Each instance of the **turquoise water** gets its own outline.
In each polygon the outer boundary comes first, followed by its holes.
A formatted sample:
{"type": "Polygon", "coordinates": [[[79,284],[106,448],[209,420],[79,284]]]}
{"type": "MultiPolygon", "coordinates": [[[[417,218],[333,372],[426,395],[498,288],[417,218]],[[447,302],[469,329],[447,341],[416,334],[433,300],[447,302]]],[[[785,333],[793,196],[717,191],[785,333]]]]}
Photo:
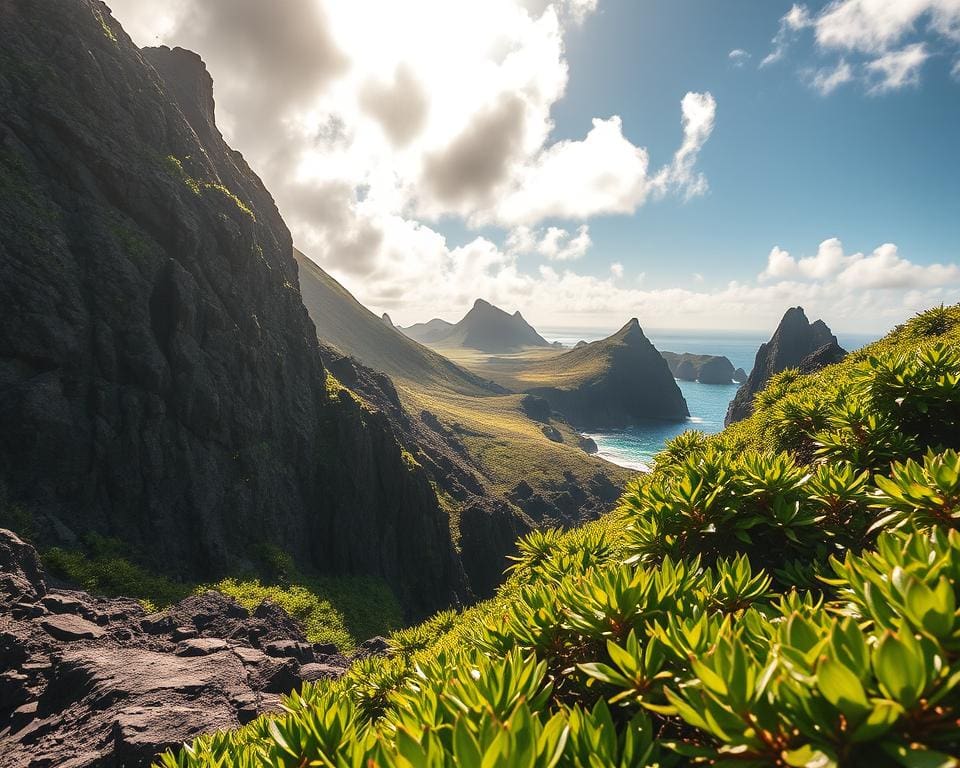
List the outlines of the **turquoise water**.
{"type": "MultiPolygon", "coordinates": [[[[691,417],[683,423],[652,421],[635,425],[623,430],[587,433],[597,442],[600,457],[617,464],[642,471],[647,470],[652,459],[662,448],[665,442],[688,429],[696,429],[711,434],[721,431],[728,404],[735,395],[738,385],[706,385],[695,382],[677,381],[687,402],[691,417]]],[[[737,367],[742,367],[748,374],[752,368],[757,350],[770,334],[741,332],[677,331],[651,329],[644,332],[659,350],[725,356],[737,367]]],[[[582,339],[589,342],[609,336],[613,331],[608,332],[571,329],[548,329],[541,334],[549,340],[571,345],[582,339]]],[[[838,341],[848,352],[875,340],[873,336],[838,334],[838,341]]]]}

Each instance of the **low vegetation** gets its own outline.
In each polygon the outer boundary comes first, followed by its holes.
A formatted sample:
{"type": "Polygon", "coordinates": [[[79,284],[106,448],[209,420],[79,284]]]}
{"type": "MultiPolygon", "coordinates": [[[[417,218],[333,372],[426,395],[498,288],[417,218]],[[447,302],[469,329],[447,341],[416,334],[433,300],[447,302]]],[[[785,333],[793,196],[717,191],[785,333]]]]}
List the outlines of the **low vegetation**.
{"type": "Polygon", "coordinates": [[[162,609],[190,595],[212,589],[232,597],[251,611],[266,599],[274,603],[301,622],[310,642],[335,644],[341,652],[350,652],[364,640],[376,635],[384,635],[402,626],[402,614],[398,601],[384,581],[370,577],[326,577],[306,575],[298,571],[288,556],[272,548],[264,548],[257,553],[260,574],[226,579],[210,584],[182,583],[154,573],[133,561],[124,545],[116,540],[89,534],[84,537],[83,548],[52,548],[43,554],[44,565],[50,573],[93,594],[131,597],[139,600],[150,610],[162,609]]]}
{"type": "Polygon", "coordinates": [[[709,764],[736,766],[858,766],[957,767],[960,750],[960,418],[960,307],[920,315],[881,342],[812,377],[783,374],[759,399],[754,417],[713,439],[691,432],[672,442],[658,459],[653,474],[634,483],[611,516],[569,533],[538,531],[523,541],[509,577],[494,599],[458,614],[446,613],[392,636],[393,656],[361,662],[343,680],[308,685],[286,698],[284,715],[261,718],[238,731],[204,737],[159,761],[164,768],[204,766],[667,766],[709,764]]]}

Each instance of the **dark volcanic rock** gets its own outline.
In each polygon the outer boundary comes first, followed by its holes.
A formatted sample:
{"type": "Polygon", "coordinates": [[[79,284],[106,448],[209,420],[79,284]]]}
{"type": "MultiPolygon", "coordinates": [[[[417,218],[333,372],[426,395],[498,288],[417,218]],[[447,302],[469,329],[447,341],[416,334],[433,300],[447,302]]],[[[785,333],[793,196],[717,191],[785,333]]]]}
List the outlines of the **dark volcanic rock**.
{"type": "MultiPolygon", "coordinates": [[[[0,593],[0,685],[0,766],[70,766],[74,768],[147,768],[157,752],[209,731],[235,727],[277,707],[277,697],[299,687],[304,680],[340,677],[350,662],[335,653],[320,660],[322,664],[299,664],[295,658],[273,658],[246,643],[251,630],[267,622],[276,634],[288,623],[274,620],[275,606],[265,604],[251,615],[230,599],[215,600],[208,594],[192,598],[145,622],[160,626],[173,616],[201,617],[204,633],[218,628],[230,631],[231,637],[203,637],[176,642],[173,636],[142,631],[143,612],[132,609],[129,600],[96,598],[82,592],[54,593],[41,598],[42,580],[34,551],[7,531],[0,530],[0,542],[4,542],[5,574],[15,579],[25,600],[41,600],[59,611],[34,620],[16,613],[12,599],[0,593]],[[101,626],[82,616],[97,616],[101,626]]],[[[294,625],[294,632],[273,642],[309,649],[308,659],[313,662],[313,646],[301,642],[302,630],[294,625]]],[[[34,606],[47,611],[39,601],[34,606]]]]}
{"type": "Polygon", "coordinates": [[[53,616],[40,620],[39,625],[56,640],[70,641],[101,638],[105,631],[98,626],[77,616],[65,615],[53,616]]]}
{"type": "MultiPolygon", "coordinates": [[[[738,391],[728,410],[725,421],[727,425],[748,418],[753,413],[753,399],[766,385],[773,376],[787,369],[800,367],[806,357],[816,354],[819,358],[820,351],[826,347],[822,357],[831,359],[846,354],[839,346],[836,338],[822,319],[810,324],[801,306],[787,310],[772,338],[759,348],[753,369],[746,382],[738,391]]],[[[810,365],[817,365],[816,358],[810,365]]]]}
{"type": "MultiPolygon", "coordinates": [[[[686,402],[665,360],[645,336],[635,317],[613,336],[570,351],[548,361],[546,379],[566,370],[578,372],[576,383],[568,385],[535,387],[528,391],[547,400],[553,411],[559,412],[573,425],[579,428],[620,427],[643,419],[684,420],[689,414],[686,402]]],[[[535,365],[530,370],[539,370],[535,365]]]]}
{"type": "Polygon", "coordinates": [[[741,384],[746,383],[748,376],[746,372],[745,372],[743,368],[737,368],[734,373],[732,378],[736,383],[741,384]]]}
{"type": "Polygon", "coordinates": [[[678,364],[674,373],[675,377],[681,380],[688,381],[695,381],[697,378],[697,370],[691,361],[687,359],[684,359],[678,364]]]}
{"type": "Polygon", "coordinates": [[[598,453],[599,449],[597,443],[592,438],[585,436],[581,436],[578,442],[579,447],[585,452],[592,455],[598,453]]]}
{"type": "Polygon", "coordinates": [[[8,500],[34,516],[41,541],[53,543],[89,531],[124,539],[151,567],[207,579],[246,565],[253,543],[277,546],[301,562],[332,573],[370,574],[386,578],[413,614],[447,605],[462,577],[450,539],[448,520],[423,472],[405,463],[395,434],[383,416],[369,413],[347,395],[329,394],[314,328],[302,303],[291,237],[266,189],[239,154],[227,147],[215,125],[212,82],[199,56],[180,49],[137,49],[99,0],[9,0],[0,4],[0,357],[0,480],[8,500]]]}
{"type": "Polygon", "coordinates": [[[733,381],[734,371],[734,367],[728,358],[720,356],[713,356],[702,364],[698,370],[697,379],[700,383],[706,384],[719,385],[729,384],[733,381]]]}
{"type": "Polygon", "coordinates": [[[11,531],[0,529],[0,599],[10,604],[23,601],[31,602],[45,594],[46,588],[41,572],[41,567],[36,551],[11,531]]]}
{"type": "Polygon", "coordinates": [[[532,420],[545,423],[550,421],[551,409],[550,404],[546,399],[532,395],[525,395],[521,401],[521,407],[526,415],[532,420]]]}
{"type": "Polygon", "coordinates": [[[558,429],[550,425],[544,425],[540,428],[546,438],[555,443],[563,443],[563,437],[558,429]]]}
{"type": "Polygon", "coordinates": [[[723,356],[704,355],[687,353],[675,353],[663,350],[661,354],[667,362],[673,375],[680,380],[692,381],[696,380],[701,383],[715,385],[731,384],[735,374],[734,368],[729,359],[723,356]]]}
{"type": "Polygon", "coordinates": [[[801,373],[807,374],[816,372],[829,365],[835,364],[842,361],[848,353],[840,347],[835,341],[824,345],[812,353],[803,358],[797,366],[801,373]]]}

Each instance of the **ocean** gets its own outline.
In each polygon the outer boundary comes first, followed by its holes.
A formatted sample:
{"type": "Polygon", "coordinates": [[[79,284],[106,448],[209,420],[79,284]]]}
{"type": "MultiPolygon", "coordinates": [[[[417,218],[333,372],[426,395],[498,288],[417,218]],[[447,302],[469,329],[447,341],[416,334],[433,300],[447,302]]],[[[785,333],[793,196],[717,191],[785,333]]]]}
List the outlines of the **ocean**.
{"type": "MultiPolygon", "coordinates": [[[[728,404],[736,394],[739,385],[707,385],[696,382],[677,381],[692,414],[687,421],[678,423],[654,421],[638,424],[622,430],[586,433],[598,444],[599,457],[616,464],[641,471],[647,471],[653,458],[668,440],[689,429],[696,429],[711,434],[721,431],[728,404]]],[[[726,356],[736,368],[743,368],[747,373],[751,371],[759,346],[769,339],[769,334],[744,332],[660,330],[644,329],[645,334],[660,351],[726,356]]],[[[566,329],[545,329],[540,332],[547,340],[572,346],[581,340],[590,342],[610,336],[616,329],[609,331],[566,329]]],[[[849,351],[862,347],[880,337],[854,334],[837,334],[840,345],[849,351]]]]}

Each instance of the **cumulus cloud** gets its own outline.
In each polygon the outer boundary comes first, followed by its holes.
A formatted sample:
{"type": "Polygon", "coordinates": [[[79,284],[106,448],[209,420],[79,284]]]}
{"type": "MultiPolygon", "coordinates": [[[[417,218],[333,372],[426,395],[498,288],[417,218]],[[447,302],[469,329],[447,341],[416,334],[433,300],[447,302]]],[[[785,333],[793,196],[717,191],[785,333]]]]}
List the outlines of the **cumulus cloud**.
{"type": "Polygon", "coordinates": [[[907,46],[902,49],[885,53],[881,55],[867,65],[867,69],[871,75],[876,77],[876,81],[871,88],[871,92],[880,93],[918,84],[920,80],[920,70],[929,57],[926,45],[922,42],[907,46]]]}
{"type": "Polygon", "coordinates": [[[610,265],[610,272],[615,279],[621,279],[624,275],[624,267],[622,263],[618,262],[615,262],[610,265]]]}
{"type": "Polygon", "coordinates": [[[860,78],[871,93],[881,93],[915,85],[920,81],[920,70],[931,54],[932,43],[955,54],[960,52],[960,0],[833,0],[814,15],[805,6],[796,5],[783,17],[770,54],[763,60],[762,66],[782,59],[789,44],[795,40],[800,30],[811,28],[819,52],[826,56],[838,52],[844,57],[833,68],[814,69],[811,84],[822,93],[828,93],[842,83],[860,78]]]}
{"type": "Polygon", "coordinates": [[[899,256],[897,245],[884,243],[869,254],[857,253],[845,255],[840,239],[832,238],[822,242],[815,255],[798,259],[776,245],[770,252],[766,268],[760,275],[761,282],[792,280],[817,281],[830,281],[838,285],[862,289],[926,289],[960,284],[960,266],[953,264],[917,265],[899,256]]]}
{"type": "Polygon", "coordinates": [[[367,113],[376,118],[391,141],[397,146],[407,145],[416,137],[423,128],[429,106],[428,98],[419,82],[407,66],[402,64],[397,67],[392,83],[388,83],[372,80],[363,85],[359,94],[360,104],[367,113]]]}
{"type": "Polygon", "coordinates": [[[552,226],[543,231],[525,226],[520,226],[511,231],[506,240],[506,251],[512,255],[524,255],[537,254],[553,261],[568,261],[578,259],[585,255],[593,245],[589,232],[589,225],[581,225],[574,234],[560,227],[552,226]]]}
{"type": "Polygon", "coordinates": [[[716,103],[711,94],[687,93],[681,103],[684,139],[671,164],[649,175],[649,155],[645,148],[635,146],[624,136],[622,121],[618,116],[593,120],[593,127],[583,140],[558,142],[546,148],[531,162],[519,170],[514,185],[502,197],[493,218],[508,224],[527,224],[551,217],[580,220],[603,214],[629,214],[645,203],[651,195],[660,197],[673,193],[688,199],[706,193],[708,186],[705,176],[695,170],[697,158],[713,129],[716,112],[716,103]]]}
{"type": "Polygon", "coordinates": [[[820,69],[813,74],[810,83],[813,88],[824,95],[828,95],[841,86],[852,81],[854,77],[853,69],[846,60],[842,59],[833,67],[829,67],[820,69]]]}

